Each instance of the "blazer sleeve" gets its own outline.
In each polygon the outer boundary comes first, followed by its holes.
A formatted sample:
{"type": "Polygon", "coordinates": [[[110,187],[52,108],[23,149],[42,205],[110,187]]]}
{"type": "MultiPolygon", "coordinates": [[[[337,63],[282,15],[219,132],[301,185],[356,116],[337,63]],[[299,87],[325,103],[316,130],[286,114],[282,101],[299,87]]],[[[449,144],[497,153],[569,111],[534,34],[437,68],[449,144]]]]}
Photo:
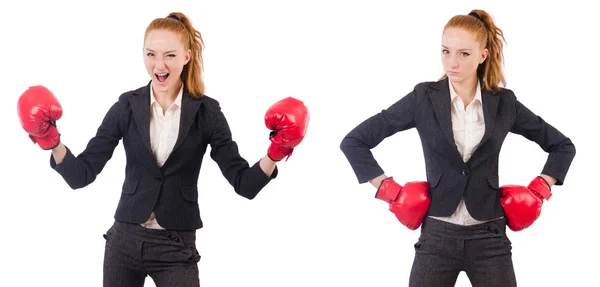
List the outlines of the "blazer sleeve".
{"type": "Polygon", "coordinates": [[[121,103],[117,102],[109,109],[97,131],[95,136],[89,141],[87,146],[83,152],[76,157],[69,148],[65,146],[67,150],[66,156],[60,164],[56,164],[53,155],[50,156],[50,164],[53,169],[58,172],[72,189],[76,189],[84,187],[92,183],[112,156],[115,148],[122,137],[122,131],[119,125],[122,107],[121,103]]]}
{"type": "Polygon", "coordinates": [[[210,156],[218,165],[223,175],[233,187],[236,193],[248,199],[252,199],[273,179],[277,177],[278,169],[276,166],[271,176],[267,176],[261,168],[258,161],[250,167],[248,162],[240,155],[237,144],[232,138],[231,130],[218,102],[213,99],[209,104],[209,119],[205,126],[207,127],[209,141],[211,148],[210,156]]]}
{"type": "Polygon", "coordinates": [[[359,183],[363,183],[384,173],[384,172],[372,154],[371,150],[381,143],[384,139],[393,135],[398,132],[406,130],[415,127],[414,115],[417,103],[417,91],[415,89],[387,108],[365,120],[349,132],[341,141],[340,148],[344,154],[357,178],[359,183]]]}
{"type": "Polygon", "coordinates": [[[558,130],[528,109],[525,105],[516,100],[516,120],[511,130],[512,133],[518,134],[538,144],[548,155],[547,160],[543,168],[541,173],[551,176],[557,179],[556,185],[563,185],[566,176],[576,152],[575,147],[571,140],[564,135],[558,130]]]}

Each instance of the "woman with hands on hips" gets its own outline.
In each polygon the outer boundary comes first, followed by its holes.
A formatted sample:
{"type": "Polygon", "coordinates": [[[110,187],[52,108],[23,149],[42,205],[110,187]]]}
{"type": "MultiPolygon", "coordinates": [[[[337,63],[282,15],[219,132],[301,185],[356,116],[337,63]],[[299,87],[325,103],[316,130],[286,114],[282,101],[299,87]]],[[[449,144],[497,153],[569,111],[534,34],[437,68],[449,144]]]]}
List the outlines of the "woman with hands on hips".
{"type": "Polygon", "coordinates": [[[199,286],[198,263],[200,259],[195,243],[197,230],[203,226],[199,211],[197,182],[204,154],[210,144],[210,156],[218,165],[224,176],[240,196],[252,199],[278,174],[277,162],[289,157],[304,137],[308,127],[309,113],[305,105],[299,100],[289,97],[277,102],[267,109],[264,120],[270,131],[270,145],[265,156],[251,166],[239,153],[226,119],[217,100],[205,95],[201,72],[203,42],[200,33],[183,13],[171,13],[167,17],[154,19],[146,30],[143,49],[145,67],[152,80],[145,86],[123,93],[107,113],[96,133],[83,152],[76,156],[61,142],[57,124],[62,115],[62,109],[56,97],[45,86],[32,86],[19,97],[18,110],[21,124],[31,139],[43,149],[52,151],[50,164],[64,179],[71,188],[78,189],[91,184],[102,170],[121,139],[126,153],[126,173],[113,225],[105,235],[106,241],[104,263],[104,286],[144,286],[145,276],[150,276],[158,286],[199,286]]]}
{"type": "Polygon", "coordinates": [[[340,145],[360,184],[369,182],[377,189],[375,197],[386,202],[399,221],[412,231],[421,227],[421,234],[415,246],[415,255],[408,286],[454,286],[460,271],[466,273],[473,286],[517,286],[512,262],[511,243],[506,234],[506,226],[517,232],[530,226],[539,217],[543,202],[550,198],[552,185],[563,185],[568,170],[575,155],[575,148],[571,140],[519,102],[512,90],[498,86],[506,85],[501,66],[503,59],[502,51],[504,36],[487,11],[473,10],[467,15],[456,15],[447,22],[442,34],[441,57],[445,73],[440,80],[418,83],[414,89],[389,107],[362,122],[345,136],[340,145]],[[389,136],[416,127],[424,153],[427,181],[412,181],[401,185],[392,177],[386,175],[370,151],[389,136]],[[527,186],[515,185],[499,186],[498,166],[500,149],[508,133],[518,134],[538,144],[549,155],[540,175],[535,176],[527,186]]]}

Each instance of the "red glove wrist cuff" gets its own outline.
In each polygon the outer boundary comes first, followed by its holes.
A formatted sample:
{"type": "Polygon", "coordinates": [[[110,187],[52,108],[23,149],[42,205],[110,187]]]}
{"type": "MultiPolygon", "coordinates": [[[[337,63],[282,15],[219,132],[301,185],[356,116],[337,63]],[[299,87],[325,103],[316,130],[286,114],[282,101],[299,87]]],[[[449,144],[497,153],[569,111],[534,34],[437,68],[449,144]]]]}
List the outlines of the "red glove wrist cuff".
{"type": "Polygon", "coordinates": [[[402,186],[394,181],[393,177],[388,177],[382,181],[375,195],[375,198],[382,200],[388,203],[395,201],[400,193],[402,186]]]}
{"type": "Polygon", "coordinates": [[[277,145],[273,143],[272,142],[268,149],[267,154],[270,159],[274,161],[280,161],[285,158],[289,158],[292,154],[294,149],[282,148],[277,145]]]}
{"type": "Polygon", "coordinates": [[[52,126],[51,127],[46,135],[42,137],[38,137],[30,135],[29,136],[32,141],[37,144],[44,150],[49,150],[53,149],[59,145],[60,141],[60,136],[61,136],[56,127],[52,126]]]}
{"type": "Polygon", "coordinates": [[[537,176],[528,186],[529,189],[536,193],[542,198],[548,200],[552,195],[550,186],[547,181],[540,176],[537,176]]]}

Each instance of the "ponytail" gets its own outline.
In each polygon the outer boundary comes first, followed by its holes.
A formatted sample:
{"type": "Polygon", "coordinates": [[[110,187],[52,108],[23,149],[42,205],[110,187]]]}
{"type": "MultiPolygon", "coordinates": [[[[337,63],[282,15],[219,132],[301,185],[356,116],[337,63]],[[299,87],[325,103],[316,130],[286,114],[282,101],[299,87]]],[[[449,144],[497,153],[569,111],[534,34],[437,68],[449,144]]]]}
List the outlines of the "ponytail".
{"type": "Polygon", "coordinates": [[[504,61],[503,52],[503,42],[506,43],[502,30],[496,26],[490,14],[483,10],[476,10],[471,11],[468,15],[459,15],[455,16],[449,20],[444,29],[451,28],[461,28],[476,34],[476,40],[480,42],[482,47],[488,49],[488,56],[484,62],[477,68],[477,75],[482,84],[482,89],[493,91],[498,91],[500,84],[506,87],[506,81],[502,71],[504,61]]]}
{"type": "Polygon", "coordinates": [[[204,95],[205,89],[202,72],[203,70],[203,63],[202,54],[204,46],[203,40],[199,31],[194,28],[190,20],[185,14],[178,12],[174,12],[163,18],[158,18],[152,21],[146,30],[146,34],[150,31],[156,29],[164,29],[181,35],[181,39],[185,49],[191,49],[191,56],[189,61],[183,68],[181,76],[185,88],[190,96],[198,98],[204,95]]]}

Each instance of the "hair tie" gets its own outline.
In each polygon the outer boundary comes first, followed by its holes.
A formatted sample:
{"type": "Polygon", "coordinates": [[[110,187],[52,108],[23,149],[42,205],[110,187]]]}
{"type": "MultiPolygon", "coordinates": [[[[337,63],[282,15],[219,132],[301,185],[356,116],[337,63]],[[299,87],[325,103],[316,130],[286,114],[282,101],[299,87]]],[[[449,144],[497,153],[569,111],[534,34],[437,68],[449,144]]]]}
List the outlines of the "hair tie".
{"type": "Polygon", "coordinates": [[[482,18],[475,12],[470,12],[468,15],[472,16],[480,20],[481,22],[482,20],[482,18]]]}
{"type": "Polygon", "coordinates": [[[167,17],[170,18],[171,18],[181,22],[180,18],[174,14],[171,14],[167,17]]]}

